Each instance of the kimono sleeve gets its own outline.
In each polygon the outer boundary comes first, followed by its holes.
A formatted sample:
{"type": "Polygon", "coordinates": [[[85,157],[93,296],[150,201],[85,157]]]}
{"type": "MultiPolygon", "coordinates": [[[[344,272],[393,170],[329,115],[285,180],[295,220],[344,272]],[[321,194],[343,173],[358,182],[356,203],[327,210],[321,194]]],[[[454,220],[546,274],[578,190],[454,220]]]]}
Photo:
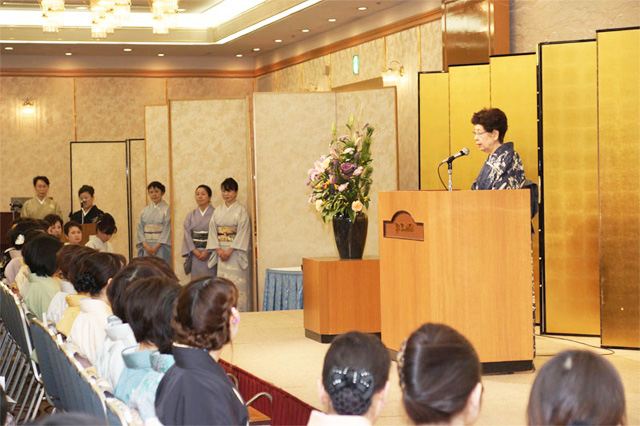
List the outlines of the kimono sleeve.
{"type": "Polygon", "coordinates": [[[139,219],[137,226],[137,240],[136,247],[140,248],[145,240],[144,233],[144,220],[145,212],[147,209],[147,207],[145,207],[142,212],[139,219]]]}
{"type": "Polygon", "coordinates": [[[158,239],[158,242],[167,245],[171,246],[171,220],[170,207],[168,206],[164,213],[162,221],[163,229],[158,239]]]}
{"type": "Polygon", "coordinates": [[[238,250],[248,251],[251,238],[251,228],[248,215],[246,210],[243,206],[239,213],[238,217],[237,232],[231,247],[238,250]]]}
{"type": "Polygon", "coordinates": [[[217,235],[217,226],[215,218],[216,216],[215,210],[209,223],[209,229],[206,250],[211,251],[211,255],[209,257],[207,261],[207,266],[212,269],[218,262],[218,258],[217,249],[220,248],[219,241],[217,235]]]}
{"type": "Polygon", "coordinates": [[[189,255],[195,248],[195,247],[191,233],[193,212],[190,212],[186,217],[184,221],[183,228],[184,235],[183,236],[182,252],[182,256],[185,257],[189,255]]]}
{"type": "Polygon", "coordinates": [[[502,163],[501,171],[500,175],[496,177],[496,180],[493,185],[493,189],[503,190],[504,189],[520,189],[524,183],[525,179],[524,170],[519,155],[515,152],[510,152],[505,156],[503,165],[502,163]]]}

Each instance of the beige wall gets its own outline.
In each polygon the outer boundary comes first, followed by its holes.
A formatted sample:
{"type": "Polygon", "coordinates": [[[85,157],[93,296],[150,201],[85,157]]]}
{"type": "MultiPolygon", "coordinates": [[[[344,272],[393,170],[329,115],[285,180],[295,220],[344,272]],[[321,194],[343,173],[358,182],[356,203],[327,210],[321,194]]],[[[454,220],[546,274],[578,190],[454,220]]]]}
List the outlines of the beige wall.
{"type": "Polygon", "coordinates": [[[169,130],[169,109],[168,105],[149,105],[145,107],[145,134],[146,172],[144,186],[145,191],[149,182],[158,181],[164,184],[166,188],[165,197],[169,201],[171,196],[170,173],[170,153],[169,130]]]}
{"type": "Polygon", "coordinates": [[[636,0],[558,0],[554,1],[544,0],[518,0],[510,2],[511,48],[512,53],[536,52],[537,48],[537,43],[549,41],[566,41],[595,38],[597,29],[620,28],[640,25],[640,2],[636,0]]]}

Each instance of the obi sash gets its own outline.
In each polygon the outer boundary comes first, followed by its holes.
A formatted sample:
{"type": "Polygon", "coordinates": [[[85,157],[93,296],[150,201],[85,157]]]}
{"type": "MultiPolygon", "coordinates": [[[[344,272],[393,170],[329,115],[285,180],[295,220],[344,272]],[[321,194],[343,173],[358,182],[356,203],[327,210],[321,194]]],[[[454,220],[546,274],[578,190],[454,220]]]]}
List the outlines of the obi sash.
{"type": "Polygon", "coordinates": [[[144,233],[145,239],[146,241],[153,240],[158,240],[164,228],[165,227],[161,224],[148,224],[144,225],[144,233]]]}
{"type": "Polygon", "coordinates": [[[201,250],[206,249],[208,236],[208,231],[191,231],[191,234],[194,245],[196,249],[201,250]]]}
{"type": "Polygon", "coordinates": [[[233,226],[231,227],[218,227],[218,238],[219,242],[233,242],[237,233],[237,226],[233,226]]]}

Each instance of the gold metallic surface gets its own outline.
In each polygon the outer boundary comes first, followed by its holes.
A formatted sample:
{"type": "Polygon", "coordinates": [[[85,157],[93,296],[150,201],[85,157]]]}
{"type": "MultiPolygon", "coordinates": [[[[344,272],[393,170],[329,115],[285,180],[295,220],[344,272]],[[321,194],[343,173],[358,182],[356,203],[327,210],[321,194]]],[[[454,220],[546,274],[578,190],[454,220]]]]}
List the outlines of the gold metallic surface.
{"type": "Polygon", "coordinates": [[[471,123],[473,113],[483,108],[490,106],[490,72],[489,65],[471,65],[469,66],[451,67],[449,71],[450,81],[450,131],[451,153],[457,153],[464,147],[468,148],[470,152],[469,156],[456,160],[453,164],[453,189],[470,189],[487,157],[485,153],[479,151],[475,144],[473,133],[474,127],[471,123]]]}
{"type": "MultiPolygon", "coordinates": [[[[537,116],[537,59],[535,54],[493,57],[490,61],[491,99],[491,106],[503,110],[508,118],[508,130],[505,136],[505,141],[514,141],[515,148],[521,158],[527,179],[538,183],[538,139],[537,116]]],[[[533,254],[534,282],[536,306],[536,322],[540,321],[539,296],[539,256],[538,215],[532,221],[535,232],[533,236],[533,254]]]]}
{"type": "Polygon", "coordinates": [[[547,45],[541,47],[542,89],[545,226],[546,304],[547,333],[588,334],[600,334],[600,311],[598,269],[598,171],[596,43],[590,41],[547,45]]]}
{"type": "Polygon", "coordinates": [[[598,33],[598,43],[599,144],[600,178],[599,183],[600,205],[600,273],[601,295],[601,341],[603,346],[631,347],[640,348],[640,108],[640,29],[633,30],[604,32],[598,33]]]}
{"type": "MultiPolygon", "coordinates": [[[[450,155],[449,142],[449,75],[445,73],[428,73],[419,75],[420,83],[419,103],[420,111],[420,189],[425,190],[443,189],[437,174],[438,163],[450,155]]],[[[442,166],[441,171],[445,180],[446,166],[442,166]]]]}

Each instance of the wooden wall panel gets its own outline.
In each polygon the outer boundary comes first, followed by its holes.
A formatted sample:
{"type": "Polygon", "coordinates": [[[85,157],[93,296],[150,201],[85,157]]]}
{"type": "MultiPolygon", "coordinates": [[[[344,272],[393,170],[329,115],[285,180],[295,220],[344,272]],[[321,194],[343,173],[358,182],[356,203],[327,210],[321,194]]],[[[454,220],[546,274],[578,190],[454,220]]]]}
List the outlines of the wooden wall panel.
{"type": "Polygon", "coordinates": [[[599,184],[600,206],[600,237],[601,333],[602,345],[640,348],[640,142],[640,30],[602,32],[598,33],[598,99],[600,180],[599,184]]]}
{"type": "Polygon", "coordinates": [[[542,88],[543,162],[546,284],[546,331],[550,333],[600,334],[598,266],[598,180],[596,46],[595,41],[547,44],[541,46],[542,88]]]}
{"type": "MultiPolygon", "coordinates": [[[[537,108],[537,59],[535,54],[492,57],[490,61],[491,79],[491,107],[500,109],[505,112],[508,119],[508,128],[505,141],[513,141],[516,149],[521,158],[526,176],[529,180],[538,183],[538,131],[537,108]]],[[[539,288],[540,278],[538,224],[538,215],[533,220],[534,233],[532,252],[536,308],[536,323],[540,320],[539,288]]]]}
{"type": "MultiPolygon", "coordinates": [[[[425,190],[444,189],[437,175],[438,163],[450,155],[449,130],[449,73],[421,73],[419,77],[419,116],[420,170],[420,189],[425,190]]],[[[446,182],[446,166],[442,166],[441,171],[446,182]]]]}
{"type": "Polygon", "coordinates": [[[483,108],[490,106],[490,72],[489,65],[451,66],[449,70],[450,106],[450,141],[451,153],[459,152],[463,147],[467,147],[470,152],[469,156],[455,161],[453,167],[453,189],[470,189],[473,182],[477,176],[487,156],[476,148],[472,133],[474,129],[471,120],[473,113],[483,108]]]}

